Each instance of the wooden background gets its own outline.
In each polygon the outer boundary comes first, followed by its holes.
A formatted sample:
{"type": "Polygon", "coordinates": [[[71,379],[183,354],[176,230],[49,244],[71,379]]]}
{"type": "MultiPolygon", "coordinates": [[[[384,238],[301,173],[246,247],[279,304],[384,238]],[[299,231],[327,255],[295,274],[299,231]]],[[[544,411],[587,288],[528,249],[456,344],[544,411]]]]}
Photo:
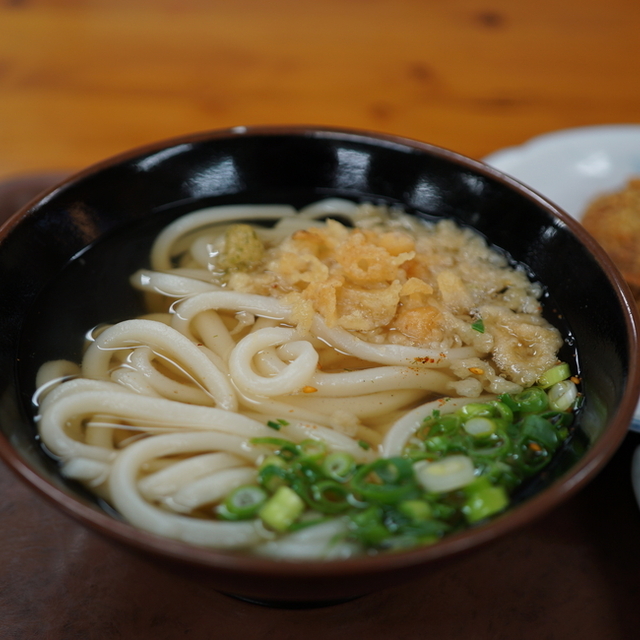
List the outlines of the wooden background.
{"type": "Polygon", "coordinates": [[[215,0],[0,0],[0,180],[27,172],[75,170],[136,145],[193,131],[249,124],[290,123],[350,126],[398,134],[430,142],[476,157],[551,130],[583,125],[640,122],[640,2],[636,0],[215,0]]]}

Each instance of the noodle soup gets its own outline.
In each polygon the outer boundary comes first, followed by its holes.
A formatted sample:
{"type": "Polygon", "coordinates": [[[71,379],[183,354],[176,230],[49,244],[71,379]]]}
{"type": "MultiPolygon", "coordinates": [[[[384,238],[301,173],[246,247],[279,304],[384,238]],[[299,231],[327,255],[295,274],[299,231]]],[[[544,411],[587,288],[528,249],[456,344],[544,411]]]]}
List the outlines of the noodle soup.
{"type": "Polygon", "coordinates": [[[146,313],[92,329],[80,361],[54,360],[42,364],[37,379],[38,430],[45,448],[58,460],[63,475],[86,485],[132,524],[153,533],[197,545],[290,559],[336,559],[427,544],[503,513],[522,483],[545,467],[569,435],[573,413],[580,401],[575,372],[558,359],[564,337],[542,314],[543,287],[475,232],[446,220],[426,222],[389,207],[331,199],[301,209],[268,205],[218,207],[192,212],[174,221],[158,234],[150,251],[149,268],[135,270],[129,282],[145,299],[146,313]]]}

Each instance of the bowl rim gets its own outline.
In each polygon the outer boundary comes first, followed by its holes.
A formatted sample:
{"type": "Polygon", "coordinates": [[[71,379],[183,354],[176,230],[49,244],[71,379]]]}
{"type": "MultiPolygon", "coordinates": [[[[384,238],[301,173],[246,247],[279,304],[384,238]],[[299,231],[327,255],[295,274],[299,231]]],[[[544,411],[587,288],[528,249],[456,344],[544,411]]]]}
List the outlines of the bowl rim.
{"type": "Polygon", "coordinates": [[[0,433],[0,457],[17,476],[75,520],[95,531],[139,551],[201,568],[265,577],[310,578],[373,574],[417,566],[444,559],[485,544],[530,523],[557,506],[593,479],[612,456],[624,438],[634,413],[640,388],[640,370],[638,366],[638,332],[640,317],[628,286],[607,254],[576,220],[542,195],[519,181],[482,162],[440,146],[396,135],[361,129],[305,125],[259,125],[233,127],[186,134],[142,145],[104,159],[68,176],[27,203],[0,226],[0,242],[36,205],[44,205],[58,193],[80,180],[120,163],[179,145],[239,137],[295,136],[300,137],[327,137],[426,153],[452,162],[504,184],[545,209],[571,231],[590,252],[607,277],[625,313],[625,322],[630,351],[628,379],[620,404],[611,418],[609,428],[598,438],[598,442],[573,466],[543,491],[487,523],[446,537],[434,544],[390,554],[381,554],[329,561],[325,560],[286,561],[227,551],[195,546],[146,532],[113,517],[77,497],[73,497],[31,467],[9,441],[4,433],[0,433]]]}

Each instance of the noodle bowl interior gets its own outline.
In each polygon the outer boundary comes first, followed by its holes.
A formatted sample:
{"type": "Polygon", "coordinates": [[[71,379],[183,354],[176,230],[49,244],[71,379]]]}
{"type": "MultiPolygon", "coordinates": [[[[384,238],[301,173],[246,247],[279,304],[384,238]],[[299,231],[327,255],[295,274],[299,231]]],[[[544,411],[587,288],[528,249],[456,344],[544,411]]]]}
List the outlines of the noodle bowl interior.
{"type": "Polygon", "coordinates": [[[192,544],[293,560],[341,558],[431,544],[452,533],[493,518],[508,508],[514,490],[546,465],[568,436],[580,396],[575,375],[558,357],[564,338],[542,315],[542,287],[474,232],[447,220],[426,222],[389,207],[329,198],[297,211],[285,205],[230,205],[194,211],[170,223],[155,239],[147,267],[132,274],[129,283],[144,295],[147,314],[91,330],[81,362],[54,360],[41,365],[36,380],[37,427],[42,441],[66,477],[81,482],[138,528],[192,544]]]}

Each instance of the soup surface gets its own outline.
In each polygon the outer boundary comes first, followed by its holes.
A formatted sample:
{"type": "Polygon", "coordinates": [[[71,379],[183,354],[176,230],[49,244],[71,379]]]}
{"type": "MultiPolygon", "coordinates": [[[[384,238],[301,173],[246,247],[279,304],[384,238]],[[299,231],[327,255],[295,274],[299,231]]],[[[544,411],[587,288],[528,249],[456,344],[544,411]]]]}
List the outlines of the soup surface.
{"type": "Polygon", "coordinates": [[[542,315],[542,287],[474,232],[446,220],[427,222],[391,208],[330,198],[297,211],[287,206],[235,205],[199,210],[178,218],[159,233],[150,249],[149,268],[137,269],[130,277],[131,287],[143,296],[147,313],[112,323],[112,313],[90,331],[79,360],[53,359],[40,366],[36,384],[37,426],[44,446],[59,462],[63,475],[84,484],[136,527],[190,543],[290,559],[335,559],[426,544],[503,512],[520,484],[546,466],[567,437],[580,394],[568,365],[557,360],[564,338],[542,315]]]}

